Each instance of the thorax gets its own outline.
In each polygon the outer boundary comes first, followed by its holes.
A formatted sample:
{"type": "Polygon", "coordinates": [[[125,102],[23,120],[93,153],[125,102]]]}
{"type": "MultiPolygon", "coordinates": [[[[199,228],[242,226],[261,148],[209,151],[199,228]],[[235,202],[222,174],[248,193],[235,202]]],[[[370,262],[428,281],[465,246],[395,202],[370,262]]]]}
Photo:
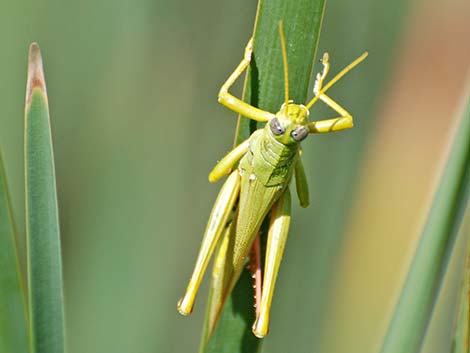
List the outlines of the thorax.
{"type": "Polygon", "coordinates": [[[282,184],[287,184],[291,178],[294,164],[297,158],[298,144],[290,145],[285,145],[276,140],[271,134],[264,129],[259,129],[253,133],[250,139],[250,144],[248,153],[240,160],[239,170],[242,177],[255,178],[266,186],[274,186],[282,184]]]}

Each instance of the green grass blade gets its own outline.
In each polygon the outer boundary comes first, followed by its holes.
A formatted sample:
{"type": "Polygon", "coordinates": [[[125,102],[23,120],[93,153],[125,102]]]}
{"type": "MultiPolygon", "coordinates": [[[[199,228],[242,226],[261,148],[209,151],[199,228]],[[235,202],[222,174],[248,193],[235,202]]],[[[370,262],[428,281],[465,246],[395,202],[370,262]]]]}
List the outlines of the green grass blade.
{"type": "MultiPolygon", "coordinates": [[[[282,0],[260,0],[256,20],[254,34],[254,51],[249,73],[246,78],[243,100],[270,112],[277,112],[284,101],[284,81],[283,64],[279,37],[278,22],[283,20],[286,39],[289,65],[289,98],[298,103],[305,103],[312,74],[313,64],[318,43],[325,4],[324,0],[301,0],[293,2],[282,0]]],[[[260,350],[262,340],[257,339],[251,332],[254,317],[252,280],[249,272],[245,271],[227,302],[212,336],[206,343],[204,333],[200,352],[210,353],[235,352],[256,352],[260,350]]],[[[247,138],[258,126],[253,120],[240,117],[235,138],[237,144],[247,138]]],[[[208,322],[207,317],[204,331],[206,333],[208,322]]],[[[240,47],[240,59],[244,48],[240,47]]],[[[261,248],[266,248],[264,243],[261,248]]]]}
{"type": "Polygon", "coordinates": [[[15,236],[15,229],[11,210],[9,194],[3,162],[3,159],[0,153],[0,259],[0,349],[0,353],[17,352],[27,352],[28,348],[27,325],[24,295],[21,277],[21,272],[18,260],[15,236]]]}
{"type": "Polygon", "coordinates": [[[392,320],[388,329],[381,353],[408,353],[419,352],[434,307],[434,303],[440,288],[440,284],[446,269],[456,237],[463,224],[464,215],[468,205],[470,186],[470,101],[467,100],[465,112],[459,124],[450,153],[422,233],[420,242],[417,249],[392,320]]]}
{"type": "Polygon", "coordinates": [[[225,304],[223,311],[213,334],[207,343],[203,341],[200,352],[215,352],[222,353],[245,352],[255,353],[260,351],[262,340],[257,339],[250,330],[254,320],[253,294],[252,281],[249,271],[244,271],[232,293],[225,304]]]}
{"type": "MultiPolygon", "coordinates": [[[[325,4],[325,0],[301,0],[293,2],[282,0],[260,0],[258,7],[254,33],[254,51],[250,71],[246,78],[243,99],[253,105],[272,112],[277,112],[284,100],[284,77],[282,57],[280,45],[278,25],[279,20],[283,20],[288,55],[289,73],[289,98],[298,104],[306,101],[308,87],[312,78],[313,63],[318,45],[325,4]]],[[[258,127],[255,121],[239,117],[236,138],[237,144],[244,140],[258,127]]]]}
{"type": "Polygon", "coordinates": [[[27,246],[31,345],[33,353],[64,353],[64,323],[63,290],[60,241],[55,175],[48,102],[40,52],[38,45],[34,43],[30,46],[25,114],[25,178],[27,246]]]}
{"type": "MultiPolygon", "coordinates": [[[[452,353],[469,353],[470,322],[470,244],[468,244],[465,264],[464,276],[461,287],[460,298],[458,309],[458,315],[454,331],[452,353]]],[[[468,238],[470,233],[470,212],[467,211],[465,228],[463,230],[466,237],[468,238]]]]}

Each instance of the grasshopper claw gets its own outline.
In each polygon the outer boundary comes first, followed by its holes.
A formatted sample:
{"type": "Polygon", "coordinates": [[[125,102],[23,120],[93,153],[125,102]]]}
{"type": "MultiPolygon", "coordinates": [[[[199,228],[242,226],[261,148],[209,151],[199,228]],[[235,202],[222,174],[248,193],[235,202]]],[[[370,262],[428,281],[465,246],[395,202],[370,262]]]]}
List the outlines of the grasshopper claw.
{"type": "Polygon", "coordinates": [[[253,49],[253,37],[251,37],[248,42],[245,49],[244,55],[244,59],[248,61],[252,61],[251,60],[253,49]]]}

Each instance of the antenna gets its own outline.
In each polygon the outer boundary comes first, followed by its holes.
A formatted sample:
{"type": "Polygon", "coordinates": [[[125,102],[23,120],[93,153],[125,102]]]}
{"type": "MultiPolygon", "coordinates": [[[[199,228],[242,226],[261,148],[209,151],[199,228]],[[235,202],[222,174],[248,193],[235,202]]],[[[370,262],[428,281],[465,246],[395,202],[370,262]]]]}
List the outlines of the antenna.
{"type": "Polygon", "coordinates": [[[281,46],[281,49],[283,57],[284,74],[285,78],[285,103],[286,107],[287,107],[289,100],[289,92],[288,71],[288,66],[287,55],[286,44],[283,27],[283,23],[281,19],[279,22],[279,30],[281,46]]]}

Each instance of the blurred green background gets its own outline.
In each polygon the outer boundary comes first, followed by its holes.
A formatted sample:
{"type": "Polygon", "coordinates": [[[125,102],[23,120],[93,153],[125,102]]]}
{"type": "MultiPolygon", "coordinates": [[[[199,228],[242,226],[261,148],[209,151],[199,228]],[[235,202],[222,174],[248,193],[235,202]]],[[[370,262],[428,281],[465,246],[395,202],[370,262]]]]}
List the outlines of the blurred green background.
{"type": "MultiPolygon", "coordinates": [[[[239,61],[253,27],[257,1],[104,0],[96,1],[12,1],[0,0],[0,103],[0,144],[3,151],[19,234],[24,236],[23,117],[28,43],[38,40],[43,54],[53,129],[63,247],[68,345],[70,353],[98,353],[197,352],[205,308],[206,287],[201,292],[194,314],[189,318],[180,317],[175,306],[184,289],[195,259],[207,217],[220,185],[210,185],[206,178],[211,168],[232,146],[237,116],[216,103],[218,88],[239,61]]],[[[264,352],[375,352],[379,347],[402,284],[449,142],[470,60],[470,5],[464,0],[404,1],[332,0],[327,3],[319,52],[330,51],[333,73],[368,49],[369,59],[330,91],[333,96],[353,113],[356,129],[338,134],[312,137],[303,144],[306,169],[311,190],[311,207],[302,211],[295,203],[292,227],[273,305],[271,333],[264,342],[264,352]]],[[[318,117],[332,116],[326,109],[318,109],[318,117]]],[[[20,249],[24,249],[24,237],[19,238],[20,249]]]]}

